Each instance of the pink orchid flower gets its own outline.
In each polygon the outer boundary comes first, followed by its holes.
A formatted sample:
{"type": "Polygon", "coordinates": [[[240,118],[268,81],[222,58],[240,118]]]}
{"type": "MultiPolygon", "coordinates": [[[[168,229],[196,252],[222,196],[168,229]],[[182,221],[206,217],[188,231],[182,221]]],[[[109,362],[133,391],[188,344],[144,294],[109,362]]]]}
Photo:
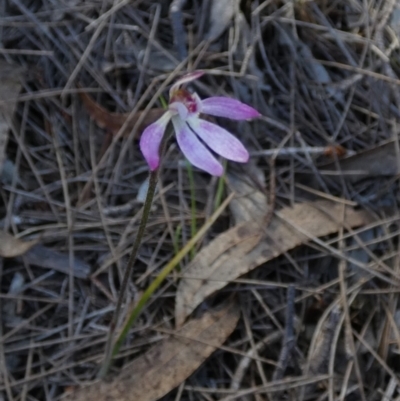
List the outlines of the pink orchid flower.
{"type": "Polygon", "coordinates": [[[183,76],[171,87],[168,109],[156,122],[148,126],[144,131],[140,140],[140,148],[151,170],[156,170],[160,163],[159,148],[168,123],[171,119],[175,131],[178,144],[183,153],[191,164],[215,176],[222,176],[223,168],[213,155],[208,148],[217,154],[227,159],[245,164],[249,158],[249,154],[241,142],[226,130],[199,117],[200,113],[237,120],[245,120],[260,116],[255,109],[235,99],[224,97],[211,97],[203,100],[195,93],[191,93],[185,89],[181,88],[182,84],[187,83],[202,76],[204,72],[198,71],[183,76]]]}

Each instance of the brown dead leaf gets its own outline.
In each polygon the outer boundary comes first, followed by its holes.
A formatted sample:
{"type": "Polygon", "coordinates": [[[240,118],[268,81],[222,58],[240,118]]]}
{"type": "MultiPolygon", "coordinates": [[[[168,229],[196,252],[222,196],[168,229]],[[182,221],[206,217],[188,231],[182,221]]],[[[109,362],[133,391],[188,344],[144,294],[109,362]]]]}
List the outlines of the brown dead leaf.
{"type": "Polygon", "coordinates": [[[192,320],[124,368],[121,374],[111,383],[101,382],[95,383],[88,387],[78,390],[66,399],[70,401],[154,401],[167,394],[192,374],[217,348],[221,346],[236,327],[239,317],[239,310],[235,304],[230,303],[219,309],[204,314],[201,318],[192,320]]]}
{"type": "MultiPolygon", "coordinates": [[[[249,179],[248,177],[253,176],[257,173],[262,176],[261,170],[256,167],[252,166],[251,169],[251,173],[247,175],[242,174],[228,173],[227,175],[229,187],[236,195],[229,205],[235,225],[244,222],[253,220],[256,221],[263,221],[268,209],[268,201],[265,189],[263,192],[260,188],[254,181],[249,179]]],[[[260,182],[264,182],[264,176],[260,181],[260,182]]],[[[246,165],[246,170],[250,170],[247,166],[246,165]]]]}
{"type": "Polygon", "coordinates": [[[11,258],[20,256],[30,250],[33,246],[37,244],[38,240],[31,241],[25,242],[3,231],[0,231],[0,256],[7,258],[11,258]]]}
{"type": "MultiPolygon", "coordinates": [[[[285,208],[280,211],[278,216],[273,217],[267,229],[263,230],[259,227],[259,222],[246,222],[234,227],[219,236],[197,254],[184,273],[184,277],[179,284],[176,296],[176,308],[175,315],[177,327],[181,326],[189,314],[208,296],[245,273],[295,247],[309,241],[309,237],[318,237],[327,235],[338,231],[340,227],[343,205],[323,200],[318,202],[298,204],[291,208],[285,208]],[[302,234],[295,230],[293,226],[301,227],[309,236],[302,234]]],[[[345,223],[349,227],[358,227],[372,220],[365,211],[358,211],[350,207],[346,207],[345,223]]]]}
{"type": "MultiPolygon", "coordinates": [[[[89,114],[98,126],[110,132],[115,136],[129,117],[130,113],[113,113],[108,111],[93,100],[88,94],[81,92],[80,95],[81,99],[85,106],[89,114]]],[[[166,111],[161,108],[156,108],[148,111],[138,128],[137,133],[139,134],[149,125],[157,120],[166,111]]],[[[128,135],[144,112],[145,111],[138,111],[131,119],[124,133],[128,135]]]]}
{"type": "Polygon", "coordinates": [[[239,0],[213,0],[211,4],[210,15],[210,24],[209,29],[206,35],[207,40],[213,41],[219,37],[228,27],[232,20],[239,11],[239,0]]]}
{"type": "MultiPolygon", "coordinates": [[[[400,173],[400,161],[398,147],[394,141],[389,141],[391,142],[384,143],[371,149],[358,153],[355,155],[339,160],[338,162],[341,172],[340,176],[342,176],[352,182],[357,181],[366,177],[392,176],[400,173]]],[[[335,163],[330,163],[320,167],[321,174],[337,176],[337,168],[335,163]]]]}

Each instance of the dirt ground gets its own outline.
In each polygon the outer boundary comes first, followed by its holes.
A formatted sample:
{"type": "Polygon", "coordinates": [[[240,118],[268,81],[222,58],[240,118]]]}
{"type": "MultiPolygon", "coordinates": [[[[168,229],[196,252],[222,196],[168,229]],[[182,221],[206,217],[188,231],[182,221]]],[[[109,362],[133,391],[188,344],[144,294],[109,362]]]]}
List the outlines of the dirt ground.
{"type": "Polygon", "coordinates": [[[400,5],[395,0],[191,0],[158,1],[144,0],[6,0],[0,1],[0,386],[0,401],[73,400],[162,401],[400,400],[400,252],[399,190],[400,158],[400,5]],[[224,118],[210,118],[240,139],[251,154],[248,164],[226,162],[224,177],[214,177],[187,164],[173,136],[167,141],[146,231],[129,279],[113,341],[127,331],[106,378],[98,378],[105,356],[107,339],[127,263],[140,224],[150,171],[137,144],[143,130],[163,113],[171,84],[185,73],[201,69],[205,74],[186,88],[202,97],[229,96],[256,108],[262,116],[251,121],[234,121],[224,118]]]}

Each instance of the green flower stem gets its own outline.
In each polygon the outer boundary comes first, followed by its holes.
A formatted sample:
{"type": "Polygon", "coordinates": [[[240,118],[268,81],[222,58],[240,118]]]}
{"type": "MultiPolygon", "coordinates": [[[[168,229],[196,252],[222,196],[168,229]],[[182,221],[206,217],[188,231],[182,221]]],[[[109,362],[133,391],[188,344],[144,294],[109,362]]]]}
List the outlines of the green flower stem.
{"type": "Polygon", "coordinates": [[[134,265],[147,223],[157,184],[158,174],[158,170],[150,172],[149,185],[145,202],[144,204],[142,216],[140,224],[126,268],[124,274],[115,310],[111,321],[106,344],[105,357],[101,369],[99,373],[99,377],[102,378],[106,375],[110,367],[113,355],[112,348],[112,343],[114,335],[118,322],[128,283],[131,276],[134,265]]]}
{"type": "Polygon", "coordinates": [[[168,275],[190,251],[203,236],[222,213],[235,195],[233,192],[221,205],[206,222],[188,242],[161,271],[155,279],[149,286],[143,294],[139,301],[129,316],[114,346],[112,353],[112,357],[117,354],[131,327],[150,298],[168,275]]]}
{"type": "MultiPolygon", "coordinates": [[[[194,179],[193,168],[189,161],[186,160],[190,189],[191,199],[191,237],[194,237],[197,231],[197,219],[196,221],[197,215],[196,205],[195,190],[195,184],[194,179]]],[[[190,257],[192,260],[195,256],[195,248],[192,248],[192,249],[190,253],[190,257]]]]}
{"type": "Polygon", "coordinates": [[[225,160],[223,160],[224,173],[218,180],[217,189],[215,199],[215,205],[214,209],[216,209],[220,206],[223,196],[225,185],[226,177],[226,173],[227,161],[225,160]]]}

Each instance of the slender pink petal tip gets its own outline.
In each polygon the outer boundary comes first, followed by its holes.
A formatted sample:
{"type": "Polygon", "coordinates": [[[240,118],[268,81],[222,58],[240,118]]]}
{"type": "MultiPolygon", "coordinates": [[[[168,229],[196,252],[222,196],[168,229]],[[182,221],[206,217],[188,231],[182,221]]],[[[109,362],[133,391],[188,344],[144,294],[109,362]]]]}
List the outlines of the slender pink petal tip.
{"type": "Polygon", "coordinates": [[[213,168],[208,171],[211,175],[219,177],[223,175],[224,171],[224,170],[221,164],[220,166],[216,167],[213,168]]]}
{"type": "Polygon", "coordinates": [[[261,113],[256,110],[257,109],[252,108],[252,116],[249,118],[256,118],[261,117],[261,113]]]}
{"type": "Polygon", "coordinates": [[[156,122],[148,126],[143,132],[140,139],[140,149],[149,166],[152,171],[156,170],[159,166],[160,162],[159,149],[161,141],[165,131],[167,125],[171,117],[171,113],[167,112],[162,116],[156,122]]]}
{"type": "Polygon", "coordinates": [[[249,154],[243,161],[242,163],[247,163],[248,162],[250,157],[249,158],[249,154]]]}
{"type": "Polygon", "coordinates": [[[234,161],[241,163],[247,163],[249,160],[250,156],[247,150],[246,149],[242,149],[244,150],[241,150],[240,155],[238,152],[234,161]]]}
{"type": "Polygon", "coordinates": [[[159,165],[160,161],[159,159],[158,150],[152,149],[151,148],[148,144],[148,142],[146,136],[142,135],[140,142],[140,149],[149,166],[150,170],[153,171],[157,169],[159,165]]]}
{"type": "Polygon", "coordinates": [[[186,83],[190,82],[199,78],[203,75],[204,75],[204,71],[199,70],[184,75],[174,83],[170,90],[170,98],[176,90],[182,85],[186,83]]]}
{"type": "Polygon", "coordinates": [[[159,164],[159,160],[155,160],[148,162],[148,163],[151,171],[154,171],[158,169],[160,162],[159,164]]]}
{"type": "Polygon", "coordinates": [[[181,79],[188,79],[189,81],[197,79],[204,75],[204,71],[200,70],[195,70],[197,71],[194,71],[184,75],[181,79]]]}
{"type": "Polygon", "coordinates": [[[229,118],[235,120],[246,120],[254,118],[261,116],[261,114],[255,109],[235,99],[226,97],[211,97],[201,101],[201,110],[203,113],[215,116],[229,118]]]}

